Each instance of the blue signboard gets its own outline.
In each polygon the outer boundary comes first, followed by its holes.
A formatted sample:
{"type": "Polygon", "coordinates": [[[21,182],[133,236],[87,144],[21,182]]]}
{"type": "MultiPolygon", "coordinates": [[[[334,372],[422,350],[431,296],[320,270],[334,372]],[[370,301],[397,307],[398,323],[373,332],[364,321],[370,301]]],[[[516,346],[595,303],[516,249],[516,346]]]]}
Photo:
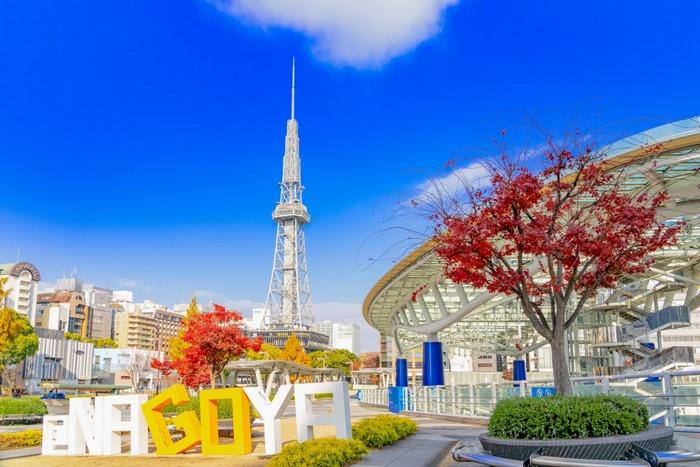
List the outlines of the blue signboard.
{"type": "Polygon", "coordinates": [[[395,413],[399,413],[405,409],[405,402],[404,393],[405,395],[404,387],[399,387],[393,386],[389,387],[388,396],[388,408],[390,412],[395,413]]]}
{"type": "Polygon", "coordinates": [[[556,394],[556,389],[552,387],[531,387],[531,396],[534,397],[541,397],[552,396],[556,394]]]}

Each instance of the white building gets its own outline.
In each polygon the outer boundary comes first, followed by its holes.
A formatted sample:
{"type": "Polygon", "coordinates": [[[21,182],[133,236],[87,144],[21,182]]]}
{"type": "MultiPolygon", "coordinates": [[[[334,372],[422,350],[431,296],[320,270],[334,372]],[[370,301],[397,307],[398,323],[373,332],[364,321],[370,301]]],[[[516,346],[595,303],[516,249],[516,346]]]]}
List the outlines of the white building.
{"type": "Polygon", "coordinates": [[[113,291],[112,298],[113,303],[133,303],[133,292],[128,290],[118,290],[113,291]]]}
{"type": "Polygon", "coordinates": [[[325,335],[329,336],[330,340],[329,346],[333,349],[345,349],[357,355],[360,353],[360,332],[358,324],[349,324],[335,323],[329,320],[314,323],[311,328],[315,331],[325,335]]]}
{"type": "Polygon", "coordinates": [[[167,308],[163,305],[157,303],[147,298],[144,302],[134,304],[137,312],[149,314],[154,314],[158,310],[166,310],[167,308]]]}
{"type": "Polygon", "coordinates": [[[85,303],[89,306],[97,308],[109,309],[109,305],[113,300],[113,291],[107,288],[96,286],[92,284],[85,284],[83,288],[85,303]]]}
{"type": "Polygon", "coordinates": [[[358,324],[347,324],[333,323],[333,326],[331,340],[331,347],[335,349],[345,349],[359,356],[360,352],[360,332],[358,324]]]}
{"type": "Polygon", "coordinates": [[[324,335],[329,336],[329,344],[332,349],[333,345],[333,322],[329,320],[325,320],[323,321],[319,321],[312,324],[311,329],[324,335]]]}
{"type": "Polygon", "coordinates": [[[132,313],[137,311],[136,306],[133,301],[133,292],[128,290],[119,290],[113,291],[112,298],[112,303],[118,305],[118,309],[121,311],[132,313]]]}
{"type": "Polygon", "coordinates": [[[39,328],[35,328],[39,342],[38,351],[33,356],[26,358],[21,368],[21,376],[24,382],[24,386],[30,394],[41,393],[41,382],[48,382],[66,384],[90,383],[92,379],[92,367],[94,351],[94,345],[90,343],[64,339],[62,331],[39,328]]]}
{"type": "Polygon", "coordinates": [[[33,326],[36,318],[36,309],[38,289],[41,278],[39,271],[35,266],[27,262],[0,264],[0,278],[8,278],[4,288],[9,291],[6,301],[6,306],[15,310],[20,314],[26,316],[33,326]]]}
{"type": "Polygon", "coordinates": [[[252,311],[252,318],[244,317],[243,320],[243,324],[245,329],[254,330],[262,329],[265,317],[265,308],[253,308],[252,311]]]}

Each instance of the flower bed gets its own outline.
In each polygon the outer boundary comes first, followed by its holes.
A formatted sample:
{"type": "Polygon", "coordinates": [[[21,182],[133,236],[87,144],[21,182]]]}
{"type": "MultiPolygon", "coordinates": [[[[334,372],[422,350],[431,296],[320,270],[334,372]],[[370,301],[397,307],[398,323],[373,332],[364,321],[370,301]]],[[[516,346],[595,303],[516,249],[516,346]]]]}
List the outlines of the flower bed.
{"type": "Polygon", "coordinates": [[[41,445],[42,439],[42,430],[27,430],[25,431],[10,433],[4,433],[0,434],[0,450],[14,449],[41,445]]]}

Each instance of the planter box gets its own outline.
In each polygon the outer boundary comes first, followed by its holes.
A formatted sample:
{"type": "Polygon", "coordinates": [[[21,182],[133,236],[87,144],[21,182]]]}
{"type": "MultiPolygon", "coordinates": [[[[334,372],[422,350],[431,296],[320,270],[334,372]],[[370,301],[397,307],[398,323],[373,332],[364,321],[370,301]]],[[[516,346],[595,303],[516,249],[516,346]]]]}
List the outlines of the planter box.
{"type": "Polygon", "coordinates": [[[547,440],[524,440],[495,438],[485,434],[478,436],[484,449],[495,456],[525,461],[535,451],[539,448],[544,448],[547,456],[589,459],[603,459],[612,460],[619,459],[633,443],[652,451],[663,451],[668,449],[673,439],[673,429],[669,427],[663,427],[651,429],[632,435],[625,435],[606,437],[575,439],[547,440]]]}

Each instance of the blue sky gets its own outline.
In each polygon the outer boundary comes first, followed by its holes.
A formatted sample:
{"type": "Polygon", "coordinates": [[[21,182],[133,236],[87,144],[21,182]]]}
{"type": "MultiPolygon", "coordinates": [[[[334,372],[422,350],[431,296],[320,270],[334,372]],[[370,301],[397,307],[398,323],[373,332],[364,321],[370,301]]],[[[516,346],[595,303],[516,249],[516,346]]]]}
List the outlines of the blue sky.
{"type": "MultiPolygon", "coordinates": [[[[17,255],[37,265],[48,283],[77,266],[83,280],[115,288],[133,288],[138,299],[151,298],[166,304],[186,301],[195,290],[201,299],[227,303],[246,312],[266,298],[275,230],[270,215],[278,196],[285,121],[289,113],[289,69],[292,55],[297,59],[297,117],[299,121],[305,200],[313,217],[307,233],[311,286],[318,318],[363,324],[359,305],[374,282],[391,264],[391,259],[372,265],[370,260],[406,233],[376,235],[384,229],[403,225],[404,217],[395,217],[396,203],[408,198],[429,176],[445,176],[444,162],[454,158],[466,165],[489,151],[503,128],[508,130],[508,144],[517,147],[532,143],[530,117],[554,133],[577,126],[612,140],[659,124],[700,114],[700,62],[696,19],[700,14],[698,2],[606,2],[407,0],[369,1],[167,0],[104,2],[15,0],[2,3],[0,19],[0,147],[3,196],[0,205],[0,262],[13,261],[17,255]]],[[[377,349],[376,335],[364,327],[362,349],[377,349]]]]}

